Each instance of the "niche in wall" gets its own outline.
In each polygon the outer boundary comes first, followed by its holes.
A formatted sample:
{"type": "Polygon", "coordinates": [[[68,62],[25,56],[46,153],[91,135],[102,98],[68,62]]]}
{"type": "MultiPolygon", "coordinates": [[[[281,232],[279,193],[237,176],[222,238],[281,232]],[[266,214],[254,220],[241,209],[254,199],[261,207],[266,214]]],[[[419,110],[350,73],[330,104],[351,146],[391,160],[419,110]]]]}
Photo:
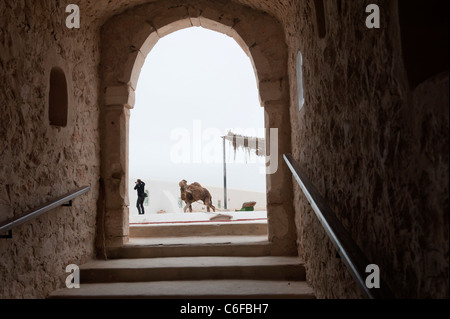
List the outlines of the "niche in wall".
{"type": "Polygon", "coordinates": [[[326,34],[326,21],[325,14],[324,1],[322,0],[314,0],[315,13],[316,17],[316,25],[317,31],[319,38],[324,38],[326,34]]]}
{"type": "Polygon", "coordinates": [[[403,59],[407,74],[410,88],[413,89],[429,78],[442,72],[448,71],[449,51],[449,21],[448,14],[450,1],[446,0],[435,0],[431,1],[415,0],[399,0],[398,5],[402,50],[403,59]]]}
{"type": "Polygon", "coordinates": [[[49,119],[50,125],[55,126],[65,127],[67,125],[68,109],[68,102],[67,83],[65,75],[62,69],[58,67],[54,67],[51,71],[50,76],[49,104],[49,119]]]}

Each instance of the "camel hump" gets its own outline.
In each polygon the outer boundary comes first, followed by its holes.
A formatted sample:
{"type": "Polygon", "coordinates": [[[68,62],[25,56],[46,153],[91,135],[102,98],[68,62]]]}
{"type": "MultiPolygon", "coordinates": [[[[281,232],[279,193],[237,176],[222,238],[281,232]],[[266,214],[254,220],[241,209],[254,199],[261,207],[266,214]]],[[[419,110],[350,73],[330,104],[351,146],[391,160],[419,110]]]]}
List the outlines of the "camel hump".
{"type": "Polygon", "coordinates": [[[194,190],[200,190],[204,189],[199,183],[195,182],[196,183],[193,183],[187,186],[186,191],[191,192],[194,190]]]}

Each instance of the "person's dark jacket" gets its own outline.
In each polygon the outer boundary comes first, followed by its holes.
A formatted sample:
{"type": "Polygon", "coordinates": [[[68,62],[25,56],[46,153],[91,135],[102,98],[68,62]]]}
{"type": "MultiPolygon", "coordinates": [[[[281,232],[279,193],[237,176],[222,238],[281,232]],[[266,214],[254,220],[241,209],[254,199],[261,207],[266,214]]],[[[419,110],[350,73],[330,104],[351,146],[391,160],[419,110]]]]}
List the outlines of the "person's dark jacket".
{"type": "Polygon", "coordinates": [[[134,190],[137,190],[138,197],[144,197],[145,195],[144,186],[145,188],[145,184],[142,180],[140,183],[136,184],[136,187],[135,185],[134,190]]]}

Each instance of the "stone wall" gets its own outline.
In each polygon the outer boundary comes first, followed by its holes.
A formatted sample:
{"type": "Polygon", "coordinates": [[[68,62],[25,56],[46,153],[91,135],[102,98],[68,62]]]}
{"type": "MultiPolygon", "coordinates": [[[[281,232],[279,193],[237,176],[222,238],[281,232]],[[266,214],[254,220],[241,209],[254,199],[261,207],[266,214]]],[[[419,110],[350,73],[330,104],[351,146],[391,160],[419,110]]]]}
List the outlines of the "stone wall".
{"type": "MultiPolygon", "coordinates": [[[[324,1],[326,33],[323,38],[318,37],[314,1],[303,1],[284,19],[290,53],[291,114],[293,154],[356,242],[366,254],[370,261],[379,265],[382,278],[399,298],[448,298],[448,71],[421,84],[413,92],[409,87],[403,63],[396,1],[324,1]],[[305,98],[305,106],[299,112],[296,91],[296,56],[299,49],[303,54],[303,82],[305,98]],[[365,6],[370,3],[377,3],[381,9],[381,28],[368,30],[365,26],[365,6]]],[[[313,284],[319,298],[359,298],[359,293],[343,264],[336,256],[334,249],[298,186],[294,183],[299,252],[306,260],[308,280],[313,284]]]]}
{"type": "Polygon", "coordinates": [[[49,200],[85,185],[91,186],[91,191],[74,200],[72,207],[61,207],[13,229],[13,239],[0,239],[0,298],[43,298],[51,291],[65,284],[65,267],[70,263],[79,264],[93,256],[96,227],[96,202],[99,176],[98,81],[99,42],[97,28],[84,18],[81,29],[68,29],[65,25],[66,16],[65,7],[58,1],[0,1],[0,8],[0,188],[0,221],[16,216],[49,200]],[[51,67],[58,67],[64,71],[68,87],[68,110],[67,127],[50,126],[48,108],[49,82],[51,67]]]}

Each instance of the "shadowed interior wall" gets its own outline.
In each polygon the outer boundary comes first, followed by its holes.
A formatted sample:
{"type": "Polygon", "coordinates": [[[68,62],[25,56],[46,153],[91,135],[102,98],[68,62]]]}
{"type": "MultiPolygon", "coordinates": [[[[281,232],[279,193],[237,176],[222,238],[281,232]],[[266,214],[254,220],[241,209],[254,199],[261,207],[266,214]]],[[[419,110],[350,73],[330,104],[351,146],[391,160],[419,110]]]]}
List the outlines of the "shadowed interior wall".
{"type": "MultiPolygon", "coordinates": [[[[294,156],[307,173],[348,231],[372,263],[379,265],[382,277],[399,298],[448,298],[448,101],[448,70],[422,82],[416,89],[410,91],[406,68],[416,68],[403,62],[397,1],[375,1],[381,9],[381,29],[369,29],[365,28],[365,6],[370,2],[358,1],[325,1],[327,16],[327,34],[322,40],[309,21],[313,11],[313,0],[300,3],[285,20],[290,51],[291,107],[292,135],[294,156]],[[305,104],[299,113],[295,85],[295,57],[299,49],[303,54],[303,83],[305,104]]],[[[336,256],[336,252],[298,186],[294,183],[299,252],[306,260],[308,278],[315,288],[319,298],[358,298],[359,294],[343,263],[336,256]]],[[[428,64],[426,56],[416,60],[416,64],[428,64]]],[[[434,33],[447,32],[435,27],[434,33]]],[[[419,20],[417,28],[424,27],[419,20]]]]}

